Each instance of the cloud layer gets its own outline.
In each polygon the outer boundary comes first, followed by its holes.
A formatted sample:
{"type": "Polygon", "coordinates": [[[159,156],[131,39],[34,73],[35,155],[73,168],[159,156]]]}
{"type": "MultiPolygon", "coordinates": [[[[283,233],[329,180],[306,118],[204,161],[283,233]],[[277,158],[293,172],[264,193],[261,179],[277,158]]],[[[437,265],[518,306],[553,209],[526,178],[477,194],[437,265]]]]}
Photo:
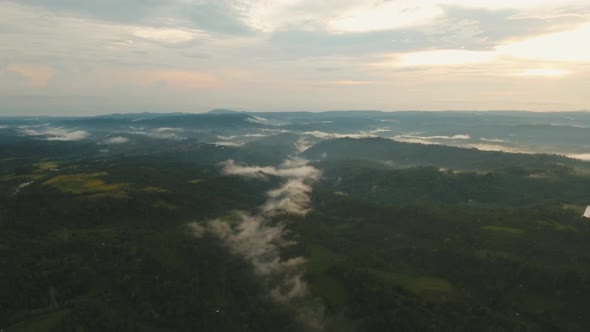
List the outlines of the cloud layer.
{"type": "Polygon", "coordinates": [[[17,115],[27,114],[106,113],[121,111],[200,111],[239,104],[240,108],[264,110],[387,109],[501,109],[572,110],[590,108],[585,92],[590,90],[590,47],[585,41],[590,39],[590,2],[582,0],[549,1],[545,0],[503,1],[481,0],[394,0],[390,1],[336,0],[321,1],[303,0],[275,1],[251,0],[230,0],[70,1],[15,0],[0,2],[0,39],[0,113],[17,115]]]}
{"type": "Polygon", "coordinates": [[[86,138],[90,135],[87,131],[81,130],[69,130],[59,127],[51,127],[43,125],[44,126],[23,126],[19,127],[20,132],[25,135],[30,136],[38,136],[46,140],[51,141],[74,141],[81,140],[86,138]]]}

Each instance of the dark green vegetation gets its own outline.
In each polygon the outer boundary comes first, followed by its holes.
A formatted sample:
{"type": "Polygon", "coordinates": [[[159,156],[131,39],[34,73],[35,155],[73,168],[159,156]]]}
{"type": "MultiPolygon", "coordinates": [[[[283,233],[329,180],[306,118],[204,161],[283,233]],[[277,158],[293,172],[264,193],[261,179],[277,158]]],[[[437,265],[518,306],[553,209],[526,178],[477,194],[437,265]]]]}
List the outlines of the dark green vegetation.
{"type": "MultiPolygon", "coordinates": [[[[317,185],[314,192],[315,211],[303,223],[293,224],[294,229],[301,237],[300,249],[310,257],[308,275],[313,291],[323,298],[331,314],[346,316],[360,331],[584,331],[588,329],[586,304],[590,291],[590,225],[581,219],[579,210],[560,205],[559,199],[548,197],[544,203],[536,205],[530,202],[543,193],[536,193],[520,207],[506,199],[503,190],[487,193],[491,203],[469,203],[457,198],[457,192],[464,178],[428,169],[417,169],[382,171],[370,179],[361,174],[347,177],[342,165],[342,182],[335,187],[349,189],[352,194],[336,191],[330,178],[317,185]],[[366,192],[366,185],[380,183],[381,192],[366,192]],[[404,197],[392,186],[402,184],[408,189],[404,197]],[[435,188],[436,197],[428,188],[435,188]],[[380,182],[387,178],[393,179],[389,182],[380,182]]],[[[567,187],[559,188],[561,179],[556,178],[544,184],[567,196],[567,187]]],[[[532,179],[518,183],[534,191],[538,185],[532,179]]],[[[500,172],[493,175],[510,181],[511,177],[500,172]]],[[[513,185],[506,185],[506,193],[513,189],[513,185]]],[[[579,189],[578,194],[582,198],[586,193],[579,189]]],[[[333,175],[338,171],[333,169],[327,173],[333,175]]],[[[476,180],[479,176],[466,174],[476,180]]]]}
{"type": "MultiPolygon", "coordinates": [[[[310,213],[305,216],[276,215],[287,224],[286,239],[297,243],[281,249],[281,258],[305,257],[304,274],[310,299],[281,304],[270,297],[267,283],[240,254],[231,253],[220,239],[208,233],[197,239],[186,223],[220,218],[237,209],[255,214],[267,198],[266,193],[286,180],[269,175],[263,180],[222,175],[219,163],[229,159],[248,165],[277,165],[294,152],[301,134],[275,132],[246,136],[241,146],[224,146],[205,143],[204,138],[230,135],[229,129],[245,134],[265,127],[242,114],[220,111],[204,117],[167,116],[159,122],[156,115],[114,116],[97,119],[58,119],[55,123],[88,130],[98,128],[89,138],[70,143],[17,136],[9,127],[0,139],[0,329],[14,331],[372,331],[589,331],[590,265],[590,224],[580,217],[590,198],[590,172],[588,163],[551,155],[522,155],[403,143],[382,139],[343,139],[319,142],[303,154],[324,174],[313,186],[310,213]],[[142,117],[141,126],[174,126],[204,129],[190,137],[160,137],[111,130],[133,126],[142,117]],[[308,303],[324,308],[323,323],[318,329],[303,318],[308,303]],[[106,137],[128,137],[129,144],[103,145],[106,137]]],[[[354,131],[357,113],[320,114],[308,125],[310,115],[301,112],[266,117],[280,129],[354,131]]],[[[441,134],[452,134],[452,123],[468,127],[475,115],[458,116],[451,113],[440,116],[441,134]]],[[[370,115],[426,127],[427,118],[417,114],[370,115]]],[[[501,113],[488,116],[495,127],[506,115],[501,113]]],[[[379,125],[379,119],[365,119],[362,126],[379,125]]],[[[516,125],[526,125],[517,113],[513,118],[516,125]]]]}
{"type": "Polygon", "coordinates": [[[0,228],[0,321],[3,328],[13,326],[7,331],[78,331],[80,327],[87,331],[169,331],[186,330],[269,331],[278,326],[295,331],[299,330],[288,309],[276,306],[267,299],[260,283],[255,279],[249,266],[240,258],[230,255],[217,238],[207,237],[196,241],[184,224],[192,218],[212,218],[234,209],[248,210],[264,201],[263,193],[274,183],[250,182],[220,175],[216,168],[192,162],[129,157],[107,160],[62,160],[41,163],[21,175],[3,174],[0,228]],[[34,182],[10,198],[18,184],[29,180],[34,182]],[[59,167],[59,171],[49,170],[47,166],[59,167]]]}

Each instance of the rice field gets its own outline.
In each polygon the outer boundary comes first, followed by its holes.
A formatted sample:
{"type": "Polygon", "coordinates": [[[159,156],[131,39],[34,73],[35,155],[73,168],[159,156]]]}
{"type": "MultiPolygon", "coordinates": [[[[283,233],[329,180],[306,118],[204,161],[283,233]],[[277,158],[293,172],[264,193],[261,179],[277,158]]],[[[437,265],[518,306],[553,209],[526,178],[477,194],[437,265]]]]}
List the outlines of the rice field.
{"type": "Polygon", "coordinates": [[[94,173],[85,173],[62,175],[56,176],[44,182],[43,185],[53,187],[63,192],[79,195],[94,195],[94,197],[105,197],[109,196],[118,197],[124,197],[131,187],[129,183],[107,183],[102,179],[109,174],[106,172],[96,172],[94,173]]]}

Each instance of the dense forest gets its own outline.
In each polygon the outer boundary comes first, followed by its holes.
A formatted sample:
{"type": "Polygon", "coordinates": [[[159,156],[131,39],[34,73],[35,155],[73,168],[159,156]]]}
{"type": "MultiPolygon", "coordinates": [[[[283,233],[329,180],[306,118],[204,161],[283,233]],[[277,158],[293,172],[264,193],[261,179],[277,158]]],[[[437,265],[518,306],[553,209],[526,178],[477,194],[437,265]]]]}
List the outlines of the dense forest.
{"type": "MultiPolygon", "coordinates": [[[[100,140],[53,141],[16,136],[0,140],[0,330],[18,331],[589,331],[587,300],[590,296],[590,224],[581,216],[589,199],[590,164],[556,155],[527,155],[398,142],[381,138],[323,140],[299,155],[295,147],[302,137],[293,133],[279,133],[268,136],[253,135],[243,144],[233,146],[209,143],[196,138],[137,138],[131,143],[104,147],[100,140]]],[[[227,116],[219,121],[244,121],[241,116],[227,116]]],[[[171,126],[179,119],[174,116],[165,119],[171,126]]]]}

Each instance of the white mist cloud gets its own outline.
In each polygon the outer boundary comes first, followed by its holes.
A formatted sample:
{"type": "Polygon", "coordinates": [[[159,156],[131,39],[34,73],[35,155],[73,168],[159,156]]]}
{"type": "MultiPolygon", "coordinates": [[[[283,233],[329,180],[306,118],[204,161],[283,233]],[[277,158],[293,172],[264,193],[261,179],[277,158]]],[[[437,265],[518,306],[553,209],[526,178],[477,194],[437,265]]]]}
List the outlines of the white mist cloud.
{"type": "Polygon", "coordinates": [[[117,136],[115,137],[110,137],[102,141],[105,144],[111,145],[114,144],[124,144],[129,142],[129,139],[125,137],[121,136],[117,136]]]}
{"type": "Polygon", "coordinates": [[[257,138],[266,137],[270,135],[260,134],[259,134],[253,133],[255,134],[246,134],[241,137],[250,137],[257,138]]]}
{"type": "Polygon", "coordinates": [[[217,138],[223,141],[219,142],[213,143],[218,145],[237,146],[241,146],[245,144],[246,142],[244,141],[252,141],[250,140],[241,140],[239,139],[246,138],[244,139],[260,138],[270,136],[266,134],[256,133],[248,133],[250,134],[238,135],[234,135],[228,136],[218,135],[217,138]],[[233,142],[228,142],[230,141],[235,141],[233,142]]]}
{"type": "Polygon", "coordinates": [[[209,232],[221,239],[233,254],[242,256],[253,265],[255,272],[266,279],[270,284],[270,296],[277,301],[284,302],[303,297],[307,294],[307,285],[303,279],[302,271],[305,260],[301,257],[292,258],[287,260],[280,260],[280,248],[294,243],[284,239],[285,231],[285,222],[273,220],[274,216],[284,213],[303,216],[310,211],[310,197],[312,190],[311,182],[318,180],[321,175],[320,171],[307,165],[308,161],[297,157],[290,157],[277,167],[245,166],[237,165],[232,159],[221,164],[223,174],[253,178],[264,179],[271,175],[285,178],[286,182],[279,187],[267,192],[268,199],[260,208],[260,214],[254,215],[243,212],[234,212],[237,222],[233,223],[218,219],[204,223],[188,223],[189,230],[198,238],[209,232]]]}
{"type": "Polygon", "coordinates": [[[298,298],[304,296],[307,292],[308,288],[306,283],[303,279],[301,274],[297,274],[286,280],[282,284],[275,288],[271,292],[271,296],[278,301],[283,302],[287,302],[294,298],[298,298]]]}
{"type": "Polygon", "coordinates": [[[30,182],[26,182],[19,185],[10,197],[12,197],[18,194],[21,190],[34,183],[34,181],[28,181],[30,182]]]}
{"type": "Polygon", "coordinates": [[[498,143],[504,143],[505,141],[505,140],[494,138],[489,139],[487,138],[481,138],[480,140],[485,142],[498,143]]]}
{"type": "Polygon", "coordinates": [[[299,138],[295,144],[295,147],[298,152],[301,153],[308,149],[309,148],[314,144],[303,137],[299,137],[299,138]]]}
{"type": "Polygon", "coordinates": [[[299,215],[306,215],[310,210],[310,195],[312,191],[311,185],[307,183],[305,178],[289,179],[284,185],[277,189],[272,190],[267,193],[269,198],[266,203],[262,206],[262,211],[272,214],[283,212],[299,215]]]}
{"type": "Polygon", "coordinates": [[[28,126],[22,126],[24,127],[19,127],[21,132],[22,133],[28,136],[44,136],[44,139],[50,141],[75,141],[84,139],[88,137],[89,133],[85,131],[81,130],[70,131],[60,127],[50,127],[42,126],[38,127],[28,126]]]}
{"type": "Polygon", "coordinates": [[[213,142],[213,144],[221,146],[238,147],[245,145],[245,143],[241,142],[222,141],[216,141],[218,142],[213,142]]]}
{"type": "Polygon", "coordinates": [[[317,179],[321,175],[320,171],[310,166],[302,165],[296,167],[292,167],[295,159],[290,159],[278,167],[266,166],[241,166],[236,164],[234,160],[229,160],[220,164],[223,166],[222,173],[226,175],[233,175],[265,179],[268,175],[289,178],[304,178],[317,179]]]}
{"type": "Polygon", "coordinates": [[[154,131],[158,133],[167,132],[181,132],[184,130],[181,128],[176,128],[166,127],[162,127],[154,130],[154,131]]]}
{"type": "Polygon", "coordinates": [[[234,136],[236,135],[230,136],[223,136],[219,135],[221,136],[216,136],[220,139],[225,140],[232,140],[239,137],[240,136],[234,136]]]}
{"type": "Polygon", "coordinates": [[[253,215],[237,211],[234,216],[239,220],[233,226],[225,220],[218,219],[204,223],[195,222],[188,224],[189,229],[195,237],[200,238],[207,232],[219,237],[233,254],[240,255],[252,264],[255,273],[271,283],[270,296],[277,301],[287,301],[305,296],[307,292],[307,286],[302,278],[302,270],[305,260],[301,257],[292,258],[287,260],[280,260],[280,248],[288,244],[283,238],[285,225],[281,223],[276,224],[263,215],[253,215]]]}
{"type": "Polygon", "coordinates": [[[464,134],[459,134],[451,136],[442,136],[444,135],[436,136],[419,136],[416,134],[408,134],[406,135],[397,135],[393,137],[394,140],[399,142],[414,143],[427,144],[432,145],[441,144],[440,142],[436,142],[436,140],[468,140],[472,138],[468,135],[464,134]]]}
{"type": "Polygon", "coordinates": [[[263,124],[273,124],[274,122],[268,119],[262,117],[256,116],[252,116],[248,118],[247,117],[247,121],[252,123],[263,124]]]}
{"type": "Polygon", "coordinates": [[[177,135],[177,133],[183,130],[180,128],[166,128],[166,127],[154,129],[150,131],[146,131],[146,129],[142,127],[137,127],[131,126],[129,127],[132,131],[128,132],[129,134],[142,135],[154,138],[167,139],[180,139],[180,136],[177,135]]]}
{"type": "Polygon", "coordinates": [[[446,136],[428,136],[406,135],[399,135],[392,138],[394,140],[399,142],[432,145],[441,145],[465,148],[474,148],[483,151],[494,151],[510,153],[521,153],[532,154],[533,152],[510,146],[499,144],[507,142],[505,140],[481,138],[480,141],[485,143],[467,143],[463,141],[471,139],[469,135],[462,135],[446,136]]]}
{"type": "Polygon", "coordinates": [[[240,221],[232,228],[229,223],[222,220],[215,220],[209,223],[208,227],[215,235],[222,239],[235,254],[242,255],[253,264],[256,273],[260,275],[267,275],[279,273],[290,267],[295,267],[303,263],[303,259],[299,258],[293,260],[281,261],[279,253],[279,244],[282,238],[284,230],[284,225],[271,225],[268,220],[260,216],[255,216],[242,212],[235,212],[240,221]]]}
{"type": "Polygon", "coordinates": [[[302,135],[312,136],[323,139],[346,138],[361,138],[378,137],[377,133],[388,132],[391,130],[387,128],[379,128],[374,130],[368,131],[361,131],[356,133],[344,134],[328,132],[318,131],[311,131],[303,132],[302,135]]]}
{"type": "Polygon", "coordinates": [[[503,145],[495,144],[488,144],[476,143],[474,144],[470,144],[460,147],[474,148],[483,151],[496,151],[510,153],[520,153],[533,154],[533,152],[520,149],[513,147],[503,145]]]}
{"type": "Polygon", "coordinates": [[[306,165],[308,161],[302,158],[294,157],[290,157],[277,167],[243,166],[237,165],[232,159],[220,164],[223,166],[222,173],[226,175],[234,175],[255,178],[264,179],[268,176],[275,176],[287,178],[287,180],[281,187],[271,190],[267,193],[268,199],[266,203],[261,208],[263,212],[270,214],[275,214],[281,212],[285,212],[298,215],[306,215],[309,211],[310,195],[312,191],[311,182],[318,180],[322,173],[314,167],[306,165]]]}
{"type": "Polygon", "coordinates": [[[187,226],[193,235],[197,238],[202,238],[202,237],[205,233],[208,230],[203,225],[197,222],[191,222],[187,224],[187,226]]]}

